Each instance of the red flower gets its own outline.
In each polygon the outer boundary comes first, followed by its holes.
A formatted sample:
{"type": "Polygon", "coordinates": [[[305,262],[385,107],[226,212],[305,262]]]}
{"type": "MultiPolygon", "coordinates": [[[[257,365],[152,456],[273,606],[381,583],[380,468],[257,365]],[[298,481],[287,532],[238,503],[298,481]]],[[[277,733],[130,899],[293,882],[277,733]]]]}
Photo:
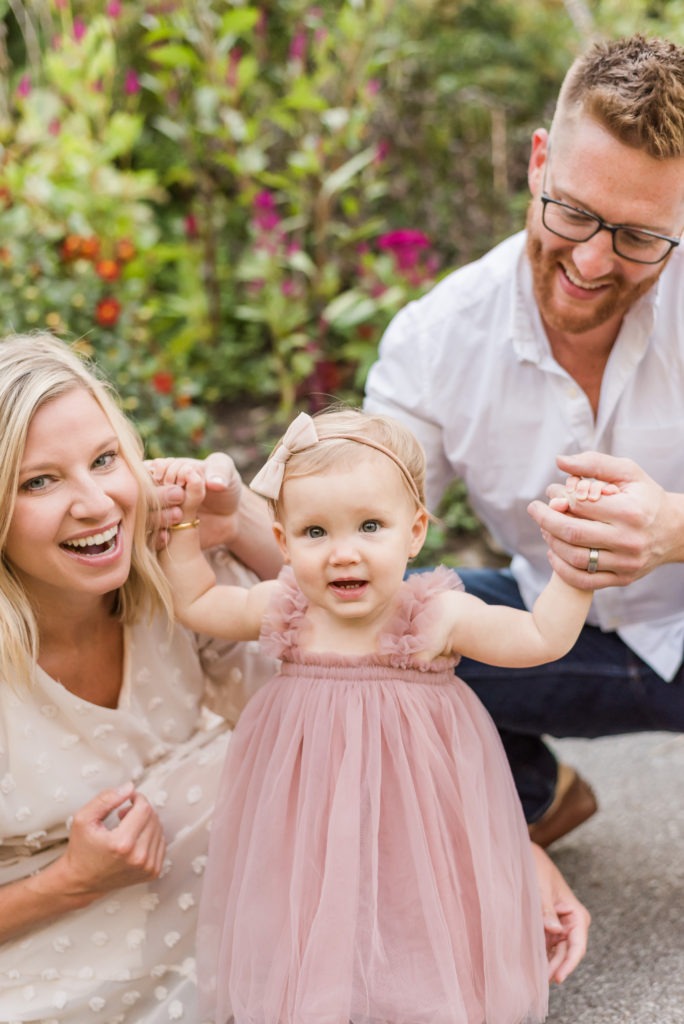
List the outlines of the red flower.
{"type": "Polygon", "coordinates": [[[152,380],[153,386],[158,393],[166,396],[172,392],[174,383],[174,377],[169,371],[160,371],[153,375],[152,380]]]}
{"type": "Polygon", "coordinates": [[[116,242],[115,249],[116,258],[122,263],[128,262],[134,258],[136,254],[136,249],[134,244],[128,239],[123,239],[116,242]]]}
{"type": "Polygon", "coordinates": [[[95,312],[95,319],[100,326],[107,327],[113,327],[117,322],[121,312],[121,305],[116,298],[109,296],[104,296],[97,304],[95,312]]]}
{"type": "Polygon", "coordinates": [[[103,259],[95,262],[95,271],[103,280],[110,281],[117,280],[120,276],[120,268],[119,263],[112,259],[103,259]]]}

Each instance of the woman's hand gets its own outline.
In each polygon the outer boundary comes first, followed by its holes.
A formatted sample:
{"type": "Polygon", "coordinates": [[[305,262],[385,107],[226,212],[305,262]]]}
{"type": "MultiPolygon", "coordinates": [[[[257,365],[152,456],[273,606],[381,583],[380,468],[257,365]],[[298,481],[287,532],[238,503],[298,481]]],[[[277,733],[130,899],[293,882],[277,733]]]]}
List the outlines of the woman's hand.
{"type": "MultiPolygon", "coordinates": [[[[200,521],[200,543],[204,550],[223,544],[230,547],[239,532],[239,510],[242,492],[242,483],[240,475],[232,459],[226,453],[214,452],[202,460],[182,460],[191,465],[203,476],[206,488],[204,501],[198,510],[200,521]]],[[[185,498],[185,491],[180,485],[163,483],[165,468],[172,460],[164,459],[146,461],[146,466],[155,483],[159,484],[158,495],[162,504],[161,513],[154,513],[155,523],[154,535],[156,549],[164,548],[169,542],[168,527],[180,523],[183,518],[182,506],[185,498]]]]}
{"type": "Polygon", "coordinates": [[[61,873],[67,889],[75,895],[81,894],[89,903],[88,897],[96,898],[107,892],[157,878],[162,870],[166,848],[164,833],[158,816],[148,801],[130,784],[124,787],[102,791],[74,815],[67,848],[62,858],[61,873]],[[119,821],[104,823],[115,811],[119,821]]]}
{"type": "Polygon", "coordinates": [[[588,911],[575,895],[558,868],[540,846],[532,844],[542,903],[542,909],[548,961],[549,980],[561,983],[569,976],[585,955],[591,918],[588,911]]]}

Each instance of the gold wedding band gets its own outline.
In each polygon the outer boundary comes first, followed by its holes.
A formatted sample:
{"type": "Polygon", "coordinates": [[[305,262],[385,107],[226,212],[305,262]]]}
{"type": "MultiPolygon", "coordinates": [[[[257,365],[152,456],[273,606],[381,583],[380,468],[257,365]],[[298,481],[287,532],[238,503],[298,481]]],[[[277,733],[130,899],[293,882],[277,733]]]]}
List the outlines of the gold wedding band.
{"type": "Polygon", "coordinates": [[[196,518],[192,521],[188,521],[179,523],[174,525],[171,525],[167,528],[171,531],[177,531],[191,528],[195,528],[199,526],[200,522],[200,518],[196,518]]]}
{"type": "Polygon", "coordinates": [[[599,549],[590,548],[589,551],[588,565],[587,563],[586,571],[591,574],[596,573],[598,569],[599,549]]]}

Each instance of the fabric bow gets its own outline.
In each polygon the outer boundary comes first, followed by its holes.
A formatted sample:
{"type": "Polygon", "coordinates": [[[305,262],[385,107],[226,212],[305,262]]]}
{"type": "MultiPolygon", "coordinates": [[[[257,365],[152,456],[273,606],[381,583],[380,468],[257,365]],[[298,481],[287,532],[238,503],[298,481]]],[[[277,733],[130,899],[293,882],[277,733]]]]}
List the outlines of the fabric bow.
{"type": "Polygon", "coordinates": [[[319,439],[312,417],[305,413],[300,413],[289,426],[282,439],[268,460],[250,483],[250,488],[264,497],[274,500],[278,498],[282,485],[286,463],[292,454],[309,448],[316,444],[319,439]]]}

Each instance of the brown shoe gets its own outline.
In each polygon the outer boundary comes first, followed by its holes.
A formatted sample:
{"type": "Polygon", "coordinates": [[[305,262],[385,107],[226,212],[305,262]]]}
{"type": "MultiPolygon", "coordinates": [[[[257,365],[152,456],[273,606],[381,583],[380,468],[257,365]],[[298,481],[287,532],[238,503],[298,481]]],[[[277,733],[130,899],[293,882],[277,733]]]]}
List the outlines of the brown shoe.
{"type": "Polygon", "coordinates": [[[528,829],[531,840],[541,846],[546,847],[569,832],[592,816],[598,808],[597,800],[590,786],[574,769],[567,765],[559,764],[556,790],[553,802],[539,820],[529,825],[528,829]]]}

